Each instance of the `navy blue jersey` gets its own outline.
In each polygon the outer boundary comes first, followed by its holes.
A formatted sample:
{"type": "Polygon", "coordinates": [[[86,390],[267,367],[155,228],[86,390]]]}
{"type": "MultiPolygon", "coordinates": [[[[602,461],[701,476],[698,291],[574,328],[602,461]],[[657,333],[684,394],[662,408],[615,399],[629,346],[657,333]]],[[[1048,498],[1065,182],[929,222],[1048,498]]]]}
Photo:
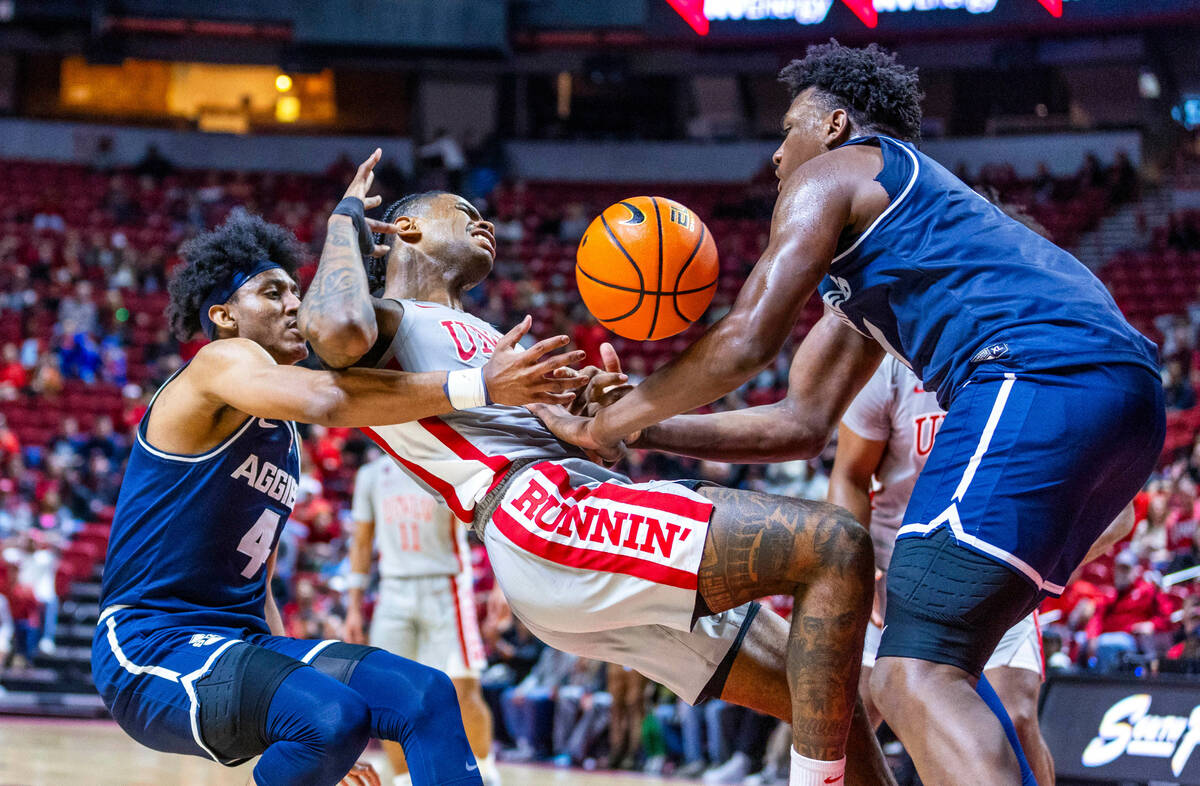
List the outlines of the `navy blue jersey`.
{"type": "Polygon", "coordinates": [[[837,255],[818,289],[824,302],[848,324],[873,339],[915,371],[927,390],[936,390],[941,407],[948,409],[954,393],[982,362],[1007,371],[1041,371],[1095,363],[1135,363],[1157,371],[1156,346],[1130,326],[1101,282],[1074,257],[1012,218],[910,144],[881,136],[855,139],[848,144],[874,144],[880,146],[884,166],[877,178],[892,198],[888,207],[850,246],[837,255]]]}
{"type": "Polygon", "coordinates": [[[299,439],[293,422],[250,417],[217,447],[199,455],[178,455],[151,446],[145,433],[154,401],[138,426],[116,508],[104,571],[101,607],[121,605],[155,614],[171,614],[171,624],[215,625],[269,632],[263,615],[266,596],[266,564],[295,501],[300,467],[299,439]]]}

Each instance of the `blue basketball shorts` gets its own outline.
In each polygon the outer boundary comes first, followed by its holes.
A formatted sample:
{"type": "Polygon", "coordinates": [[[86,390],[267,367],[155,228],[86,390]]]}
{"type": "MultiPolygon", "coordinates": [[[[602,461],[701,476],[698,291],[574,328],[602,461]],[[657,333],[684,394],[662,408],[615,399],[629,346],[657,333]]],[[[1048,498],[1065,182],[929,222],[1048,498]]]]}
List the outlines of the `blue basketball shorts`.
{"type": "Polygon", "coordinates": [[[878,656],[914,657],[959,665],[977,673],[1002,635],[1047,595],[1058,595],[1091,546],[1148,479],[1159,458],[1166,430],[1161,381],[1151,370],[1129,364],[1083,366],[1036,372],[978,371],[956,394],[905,512],[888,575],[887,620],[878,656]]]}
{"type": "MultiPolygon", "coordinates": [[[[213,741],[229,735],[230,728],[204,728],[211,717],[235,718],[239,707],[201,707],[206,698],[204,679],[212,673],[221,656],[241,656],[255,649],[267,651],[268,656],[247,660],[254,689],[262,691],[264,715],[274,689],[292,669],[310,664],[320,653],[338,642],[294,639],[237,628],[217,627],[157,627],[135,610],[105,610],[93,640],[92,665],[94,683],[109,710],[122,729],[142,745],[165,752],[200,756],[228,765],[239,764],[249,756],[227,756],[213,741]]],[[[223,696],[222,692],[209,690],[207,697],[223,696]]]]}

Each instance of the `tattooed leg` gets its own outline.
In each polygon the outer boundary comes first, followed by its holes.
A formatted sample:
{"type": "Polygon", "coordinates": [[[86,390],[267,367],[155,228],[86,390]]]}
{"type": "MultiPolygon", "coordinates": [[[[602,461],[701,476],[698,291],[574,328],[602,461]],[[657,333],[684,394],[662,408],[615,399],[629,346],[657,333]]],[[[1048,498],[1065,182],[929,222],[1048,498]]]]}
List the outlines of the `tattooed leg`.
{"type": "MultiPolygon", "coordinates": [[[[789,632],[787,621],[774,614],[760,612],[754,619],[734,660],[720,697],[722,700],[774,716],[790,724],[793,714],[786,665],[789,632]]],[[[895,781],[878,742],[861,699],[857,704],[846,746],[847,765],[844,786],[895,786],[895,781]]]]}
{"type": "Polygon", "coordinates": [[[792,703],[793,743],[797,752],[812,759],[833,760],[843,757],[856,701],[862,647],[872,602],[874,559],[869,534],[845,511],[829,504],[719,488],[703,488],[700,492],[716,503],[698,576],[698,592],[715,613],[763,596],[778,594],[793,595],[794,607],[787,652],[787,677],[792,703]]]}

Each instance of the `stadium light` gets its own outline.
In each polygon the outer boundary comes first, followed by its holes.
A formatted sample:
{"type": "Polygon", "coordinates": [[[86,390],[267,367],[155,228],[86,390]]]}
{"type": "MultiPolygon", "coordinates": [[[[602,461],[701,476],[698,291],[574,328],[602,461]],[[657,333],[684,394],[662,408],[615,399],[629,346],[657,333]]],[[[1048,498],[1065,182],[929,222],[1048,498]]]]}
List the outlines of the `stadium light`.
{"type": "Polygon", "coordinates": [[[292,78],[286,74],[279,74],[275,80],[275,86],[277,90],[282,93],[286,92],[292,88],[293,82],[292,78]]]}

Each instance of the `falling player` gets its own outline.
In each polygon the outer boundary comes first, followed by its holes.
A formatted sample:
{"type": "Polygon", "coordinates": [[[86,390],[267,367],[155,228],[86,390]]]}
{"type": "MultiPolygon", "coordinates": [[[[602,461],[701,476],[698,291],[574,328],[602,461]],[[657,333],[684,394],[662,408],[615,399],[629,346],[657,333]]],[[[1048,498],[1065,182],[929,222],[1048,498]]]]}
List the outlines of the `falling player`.
{"type": "MultiPolygon", "coordinates": [[[[455,686],[469,742],[475,754],[485,786],[498,786],[500,781],[491,752],[492,718],[482,695],[479,680],[486,658],[476,616],[472,574],[464,527],[441,501],[414,482],[390,457],[381,456],[359,468],[354,483],[352,513],[355,524],[351,553],[345,641],[365,645],[362,605],[375,543],[379,550],[379,593],[369,631],[369,644],[446,672],[455,686]]],[[[410,784],[402,747],[386,740],[383,746],[396,772],[395,786],[410,784]]]]}
{"type": "MultiPolygon", "coordinates": [[[[486,404],[490,392],[478,372],[500,337],[490,325],[462,310],[462,294],[489,275],[496,251],[492,227],[465,198],[436,191],[408,197],[389,207],[383,218],[395,230],[385,264],[382,298],[371,299],[367,273],[356,249],[325,249],[313,287],[338,292],[339,298],[304,299],[300,318],[315,352],[331,367],[390,366],[412,370],[449,370],[450,400],[465,411],[364,431],[483,537],[498,582],[517,616],[543,641],[559,649],[631,667],[693,702],[713,695],[793,722],[793,783],[822,784],[842,780],[854,706],[862,640],[870,610],[873,561],[867,533],[844,511],[822,503],[671,482],[637,483],[587,460],[583,452],[560,442],[526,409],[486,404]],[[750,600],[772,594],[792,594],[796,606],[790,636],[772,614],[760,614],[750,600]]],[[[850,784],[892,782],[862,713],[853,727],[850,784]]]]}
{"type": "Polygon", "coordinates": [[[1155,465],[1166,427],[1154,345],[1130,327],[1101,283],[1077,260],[1008,216],[915,148],[922,114],[917,76],[875,45],[859,50],[832,43],[815,47],[781,72],[794,97],[783,121],[784,139],[773,157],[780,188],[770,240],[729,313],[682,354],[590,420],[554,410],[542,412],[555,434],[592,451],[613,452],[621,440],[638,436],[637,446],[727,461],[772,461],[813,456],[823,448],[845,409],[888,351],[912,369],[948,412],[900,528],[888,576],[885,624],[871,683],[880,711],[912,756],[926,785],[1032,782],[1007,716],[980,673],[1001,637],[1047,595],[1057,595],[1097,538],[1139,489],[1155,465]],[[787,398],[778,404],[713,415],[672,417],[723,397],[776,359],[813,292],[819,292],[828,309],[794,354],[787,398]]]}
{"type": "MultiPolygon", "coordinates": [[[[478,768],[467,741],[450,680],[443,673],[376,649],[333,641],[302,641],[279,636],[283,626],[268,589],[278,535],[295,499],[301,451],[294,421],[349,426],[394,422],[449,412],[444,373],[410,374],[370,370],[316,371],[293,366],[308,354],[296,321],[299,298],[293,274],[300,254],[288,231],[243,213],[235,213],[218,229],[198,236],[182,248],[187,263],[171,283],[169,317],[181,340],[202,328],[212,341],[160,388],[139,425],[113,522],[92,656],[94,682],[112,715],[130,736],[151,748],[234,764],[262,754],[254,770],[255,784],[289,786],[380,783],[374,771],[354,764],[371,736],[400,742],[408,751],[414,784],[481,784],[478,768]]],[[[553,399],[577,381],[545,376],[574,356],[539,359],[541,351],[567,343],[564,336],[524,352],[516,348],[524,324],[501,339],[484,374],[492,397],[511,403],[553,399]]],[[[341,205],[361,217],[370,168],[359,172],[341,205]]],[[[351,218],[333,217],[326,247],[346,241],[351,218]]]]}

